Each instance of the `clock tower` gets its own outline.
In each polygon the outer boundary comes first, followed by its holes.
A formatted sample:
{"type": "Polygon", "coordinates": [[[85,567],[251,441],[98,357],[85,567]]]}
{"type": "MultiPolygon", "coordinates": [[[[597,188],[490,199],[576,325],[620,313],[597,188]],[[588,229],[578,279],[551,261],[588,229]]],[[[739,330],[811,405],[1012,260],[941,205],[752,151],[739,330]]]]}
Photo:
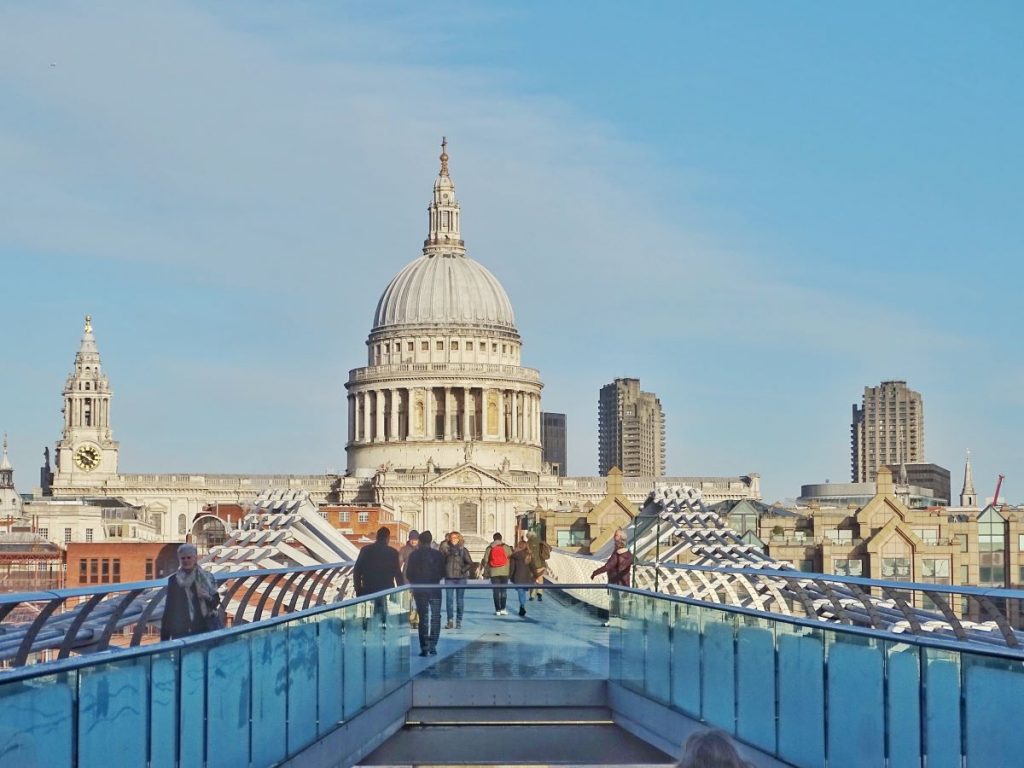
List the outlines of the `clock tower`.
{"type": "Polygon", "coordinates": [[[87,314],[80,346],[75,358],[74,369],[67,379],[63,393],[63,407],[64,423],[62,436],[56,447],[56,477],[53,485],[60,487],[99,488],[117,475],[118,443],[112,439],[110,416],[111,393],[107,376],[102,372],[100,356],[93,333],[91,318],[87,314]]]}

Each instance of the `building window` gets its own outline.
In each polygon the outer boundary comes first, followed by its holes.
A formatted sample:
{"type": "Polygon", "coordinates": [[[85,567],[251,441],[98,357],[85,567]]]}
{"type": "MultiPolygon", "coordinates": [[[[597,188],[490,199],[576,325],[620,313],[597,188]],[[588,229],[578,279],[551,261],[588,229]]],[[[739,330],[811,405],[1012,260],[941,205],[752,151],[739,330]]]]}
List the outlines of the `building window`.
{"type": "Polygon", "coordinates": [[[955,538],[959,546],[959,551],[963,553],[968,551],[968,534],[956,534],[955,538]]]}
{"type": "Polygon", "coordinates": [[[467,341],[466,344],[466,350],[469,351],[473,351],[473,342],[471,341],[467,341]]]}
{"type": "Polygon", "coordinates": [[[43,537],[44,539],[48,539],[48,528],[42,527],[38,529],[38,531],[39,535],[43,537]]]}
{"type": "Polygon", "coordinates": [[[110,560],[107,558],[103,558],[101,562],[101,583],[110,583],[110,560]]]}
{"type": "Polygon", "coordinates": [[[85,528],[85,540],[88,544],[93,542],[93,528],[85,528]]]}
{"type": "Polygon", "coordinates": [[[861,577],[863,573],[863,561],[858,558],[853,558],[849,559],[843,558],[833,558],[833,571],[836,575],[861,577]]]}
{"type": "Polygon", "coordinates": [[[969,566],[965,565],[960,565],[960,584],[961,586],[969,584],[969,566]]]}
{"type": "Polygon", "coordinates": [[[421,351],[429,351],[429,342],[427,341],[422,341],[421,344],[421,351]]]}
{"type": "Polygon", "coordinates": [[[153,580],[155,576],[154,575],[154,562],[153,558],[146,558],[145,563],[145,580],[153,580]]]}
{"type": "Polygon", "coordinates": [[[407,344],[407,351],[412,352],[414,351],[414,342],[410,341],[407,344]]]}
{"type": "Polygon", "coordinates": [[[99,579],[99,564],[97,559],[93,558],[89,560],[90,574],[89,583],[94,584],[98,583],[99,579]]]}
{"type": "Polygon", "coordinates": [[[883,545],[881,553],[882,557],[882,578],[897,581],[908,581],[912,579],[912,568],[910,548],[900,536],[894,535],[883,545]]]}
{"type": "Polygon", "coordinates": [[[87,583],[88,575],[88,568],[86,559],[79,559],[79,584],[83,584],[87,583]]]}
{"type": "Polygon", "coordinates": [[[71,543],[72,539],[72,528],[64,528],[64,543],[66,544],[71,543]]]}
{"type": "Polygon", "coordinates": [[[946,558],[923,558],[922,563],[921,583],[943,584],[950,584],[950,561],[946,558]]]}
{"type": "Polygon", "coordinates": [[[436,344],[436,349],[439,351],[443,351],[444,347],[444,342],[442,341],[437,341],[436,344]]]}
{"type": "Polygon", "coordinates": [[[186,535],[186,517],[183,513],[178,516],[178,535],[186,535]]]}
{"type": "Polygon", "coordinates": [[[346,523],[350,522],[350,511],[340,511],[339,514],[339,522],[346,523]]]}
{"type": "Polygon", "coordinates": [[[451,342],[451,348],[454,352],[459,350],[459,343],[457,340],[451,342]]]}
{"type": "Polygon", "coordinates": [[[922,541],[929,545],[938,545],[938,529],[929,527],[930,528],[914,528],[913,531],[922,541]]]}
{"type": "Polygon", "coordinates": [[[121,567],[120,560],[116,558],[112,560],[112,583],[121,583],[121,567]]]}
{"type": "Polygon", "coordinates": [[[358,513],[358,522],[365,523],[369,522],[369,512],[363,511],[358,513]]]}
{"type": "Polygon", "coordinates": [[[497,352],[498,346],[498,344],[496,343],[492,343],[492,352],[497,352]]]}
{"type": "Polygon", "coordinates": [[[979,560],[979,585],[1000,586],[1005,585],[1006,573],[1005,567],[1006,563],[1006,523],[1000,514],[993,509],[989,509],[978,518],[979,560]]]}

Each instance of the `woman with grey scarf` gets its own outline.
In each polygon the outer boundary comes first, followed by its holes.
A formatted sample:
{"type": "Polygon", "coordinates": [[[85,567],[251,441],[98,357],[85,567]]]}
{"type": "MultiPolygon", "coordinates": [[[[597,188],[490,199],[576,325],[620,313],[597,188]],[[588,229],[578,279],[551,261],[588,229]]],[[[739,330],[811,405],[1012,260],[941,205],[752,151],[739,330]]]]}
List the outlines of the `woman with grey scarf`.
{"type": "Polygon", "coordinates": [[[219,618],[216,610],[220,600],[213,577],[197,564],[197,550],[194,544],[186,543],[178,548],[179,569],[169,577],[161,628],[161,641],[192,635],[219,628],[219,618]]]}

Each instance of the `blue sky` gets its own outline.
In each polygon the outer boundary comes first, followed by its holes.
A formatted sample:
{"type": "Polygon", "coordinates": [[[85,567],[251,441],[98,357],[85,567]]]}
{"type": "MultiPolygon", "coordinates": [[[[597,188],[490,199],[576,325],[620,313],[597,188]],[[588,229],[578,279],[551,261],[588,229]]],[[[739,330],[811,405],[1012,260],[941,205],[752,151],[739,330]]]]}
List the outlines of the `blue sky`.
{"type": "Polygon", "coordinates": [[[761,472],[767,501],[796,496],[800,484],[849,477],[849,412],[864,386],[899,377],[925,396],[927,459],[950,467],[958,490],[964,450],[972,449],[979,497],[991,496],[997,472],[1005,473],[1004,495],[1020,503],[1024,463],[1024,370],[1019,341],[1024,159],[1024,11],[1015,3],[818,4],[612,3],[169,4],[9,2],[0,9],[0,262],[3,266],[6,375],[0,381],[0,428],[9,432],[19,489],[31,489],[43,447],[59,438],[61,393],[86,314],[90,312],[115,394],[113,417],[124,471],[314,472],[344,468],[346,371],[363,364],[373,307],[391,276],[419,253],[440,135],[447,133],[468,248],[503,282],[515,306],[527,364],[542,370],[545,409],[569,413],[571,473],[595,472],[597,389],[616,376],[635,376],[660,396],[667,415],[669,472],[691,475],[761,472]]]}

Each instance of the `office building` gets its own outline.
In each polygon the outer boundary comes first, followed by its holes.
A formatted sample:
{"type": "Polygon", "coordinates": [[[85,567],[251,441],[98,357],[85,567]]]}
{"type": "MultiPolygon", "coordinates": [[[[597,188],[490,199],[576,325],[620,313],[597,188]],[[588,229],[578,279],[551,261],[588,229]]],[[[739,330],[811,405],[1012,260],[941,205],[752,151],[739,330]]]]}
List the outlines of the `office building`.
{"type": "Polygon", "coordinates": [[[640,391],[640,379],[621,378],[601,388],[599,399],[599,473],[605,477],[613,466],[618,466],[625,476],[662,476],[665,468],[665,448],[664,419],[660,401],[654,394],[640,391]]]}
{"type": "Polygon", "coordinates": [[[923,463],[925,453],[923,403],[920,393],[908,388],[905,381],[883,381],[878,387],[865,387],[861,406],[853,405],[851,429],[851,478],[854,483],[874,482],[879,467],[923,463]]]}
{"type": "Polygon", "coordinates": [[[542,456],[543,461],[550,466],[552,473],[565,478],[567,471],[566,423],[566,414],[561,413],[541,412],[541,434],[542,456]]]}

